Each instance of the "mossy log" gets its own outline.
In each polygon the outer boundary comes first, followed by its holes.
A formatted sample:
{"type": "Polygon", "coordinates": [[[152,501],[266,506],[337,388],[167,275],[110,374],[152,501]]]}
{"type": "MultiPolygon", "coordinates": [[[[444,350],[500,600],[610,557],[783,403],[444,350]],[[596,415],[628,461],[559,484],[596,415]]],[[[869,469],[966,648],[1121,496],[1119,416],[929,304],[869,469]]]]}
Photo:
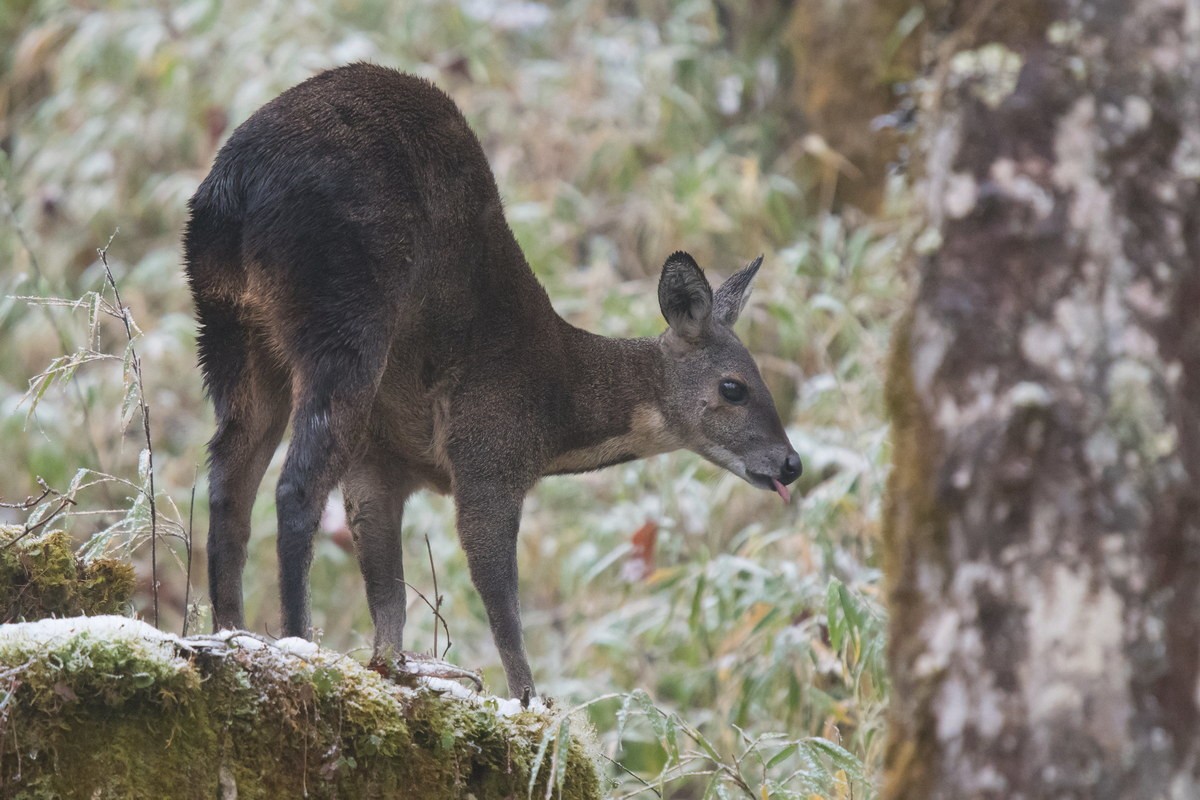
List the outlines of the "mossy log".
{"type": "Polygon", "coordinates": [[[551,782],[555,798],[598,798],[599,779],[588,748],[564,716],[473,693],[446,679],[410,676],[411,686],[401,686],[347,657],[295,638],[271,643],[242,632],[181,639],[125,617],[103,616],[0,625],[0,796],[7,798],[240,798],[474,798],[543,797],[551,782]]]}

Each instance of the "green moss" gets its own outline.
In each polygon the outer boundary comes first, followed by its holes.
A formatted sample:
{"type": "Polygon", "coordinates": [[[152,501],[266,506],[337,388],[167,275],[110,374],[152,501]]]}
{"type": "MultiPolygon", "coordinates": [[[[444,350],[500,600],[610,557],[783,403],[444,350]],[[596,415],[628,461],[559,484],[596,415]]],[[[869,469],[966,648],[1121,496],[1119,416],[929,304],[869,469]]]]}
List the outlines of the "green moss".
{"type": "Polygon", "coordinates": [[[941,675],[915,676],[911,669],[925,644],[918,633],[927,613],[919,586],[921,565],[947,564],[948,522],[937,501],[935,487],[940,439],[920,401],[912,376],[912,317],[911,312],[896,326],[886,385],[886,397],[893,438],[893,467],[888,479],[882,530],[885,585],[889,610],[889,658],[892,674],[898,677],[893,696],[904,698],[904,709],[893,713],[885,759],[881,796],[889,798],[926,797],[937,758],[936,725],[930,709],[941,675]]]}
{"type": "Polygon", "coordinates": [[[562,720],[545,713],[524,712],[503,717],[491,699],[447,697],[427,687],[412,689],[398,686],[343,656],[323,651],[301,657],[244,637],[229,645],[209,638],[175,639],[136,621],[103,616],[89,620],[61,620],[0,630],[0,675],[10,671],[15,680],[0,690],[0,703],[10,711],[0,718],[0,783],[8,797],[27,799],[72,796],[95,798],[206,798],[228,796],[235,785],[238,798],[314,797],[396,798],[525,797],[544,737],[552,742],[534,781],[534,796],[544,796],[547,780],[561,781],[563,798],[599,798],[597,771],[583,741],[572,735],[556,760],[551,758],[562,720]]]}
{"type": "Polygon", "coordinates": [[[128,607],[135,587],[135,574],[131,565],[114,559],[101,558],[86,562],[77,557],[73,540],[61,530],[26,536],[20,526],[2,526],[0,530],[0,622],[28,621],[46,618],[117,613],[128,607]]]}
{"type": "Polygon", "coordinates": [[[885,389],[888,416],[892,427],[893,465],[888,481],[882,530],[886,581],[891,603],[898,599],[895,594],[916,593],[910,574],[915,567],[914,555],[943,552],[937,563],[948,563],[943,553],[948,538],[947,521],[938,503],[934,487],[940,438],[921,403],[912,375],[912,318],[909,314],[899,322],[895,332],[885,389]]]}

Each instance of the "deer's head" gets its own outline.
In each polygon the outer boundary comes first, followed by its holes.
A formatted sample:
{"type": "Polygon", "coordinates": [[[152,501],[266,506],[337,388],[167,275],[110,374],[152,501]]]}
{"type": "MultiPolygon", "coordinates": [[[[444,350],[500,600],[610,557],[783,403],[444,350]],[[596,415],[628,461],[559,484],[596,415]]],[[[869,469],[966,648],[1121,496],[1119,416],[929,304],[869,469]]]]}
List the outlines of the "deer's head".
{"type": "Polygon", "coordinates": [[[749,287],[763,260],[760,256],[713,291],[698,264],[685,252],[675,252],[664,263],[658,290],[660,308],[670,327],[660,338],[666,361],[665,417],[683,446],[762,489],[776,491],[786,502],[791,494],[786,487],[802,474],[801,460],[788,440],[773,400],[751,355],[732,330],[747,298],[749,287]]]}

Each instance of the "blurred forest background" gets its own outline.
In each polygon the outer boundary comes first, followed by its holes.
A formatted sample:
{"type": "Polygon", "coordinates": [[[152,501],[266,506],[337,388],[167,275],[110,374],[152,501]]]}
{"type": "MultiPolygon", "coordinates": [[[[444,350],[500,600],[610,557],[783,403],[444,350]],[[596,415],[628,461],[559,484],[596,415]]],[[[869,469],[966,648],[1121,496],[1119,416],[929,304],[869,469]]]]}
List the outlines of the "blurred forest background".
{"type": "MultiPolygon", "coordinates": [[[[878,544],[883,490],[890,456],[882,392],[889,333],[908,294],[901,259],[914,230],[896,128],[903,128],[920,10],[908,4],[589,0],[550,4],[501,0],[262,0],[256,3],[11,0],[0,6],[0,318],[1,500],[41,494],[37,478],[76,502],[61,520],[87,554],[125,553],[139,569],[138,612],[153,616],[147,458],[126,331],[103,308],[113,302],[96,249],[104,247],[124,303],[131,311],[152,426],[160,627],[206,631],[204,443],[214,427],[195,363],[194,323],[180,267],[179,240],[189,198],[225,137],[263,102],[322,69],[364,59],[433,79],[458,102],[488,151],[516,235],[560,312],[579,326],[613,336],[655,335],[664,328],[655,294],[657,271],[668,253],[683,247],[720,278],[762,252],[766,262],[738,331],[758,358],[806,470],[791,506],[688,454],[675,454],[583,476],[546,479],[527,499],[519,552],[527,643],[541,690],[567,704],[643,689],[659,710],[627,723],[628,695],[592,704],[590,711],[608,755],[648,780],[703,768],[687,754],[711,745],[724,767],[719,780],[685,779],[672,796],[698,796],[740,784],[757,796],[869,797],[883,750],[882,720],[887,694],[878,544]]],[[[453,645],[446,657],[482,672],[491,688],[505,685],[484,614],[456,539],[450,500],[424,494],[410,501],[404,531],[408,581],[433,598],[432,560],[453,645]]],[[[349,537],[332,514],[317,542],[312,608],[324,645],[367,657],[372,629],[349,537]]],[[[278,630],[273,493],[282,449],[260,490],[246,580],[248,623],[260,633],[278,630]]],[[[411,592],[407,645],[432,650],[435,615],[411,592]]],[[[616,769],[612,776],[631,791],[641,784],[616,769]]],[[[3,521],[22,522],[27,512],[9,509],[3,521]]]]}

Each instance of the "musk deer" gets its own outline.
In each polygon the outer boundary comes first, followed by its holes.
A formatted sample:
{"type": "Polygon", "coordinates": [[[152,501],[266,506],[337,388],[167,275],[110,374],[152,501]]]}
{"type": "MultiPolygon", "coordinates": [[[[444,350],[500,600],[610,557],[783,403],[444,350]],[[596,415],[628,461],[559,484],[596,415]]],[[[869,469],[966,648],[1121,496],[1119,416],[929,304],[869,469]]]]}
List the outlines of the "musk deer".
{"type": "Polygon", "coordinates": [[[481,146],[452,99],[423,79],[378,66],[359,64],[331,70],[290,89],[257,111],[231,135],[193,197],[184,240],[186,271],[197,313],[199,362],[218,423],[210,444],[209,581],[216,628],[243,626],[242,584],[252,505],[264,471],[290,420],[292,435],[276,492],[280,581],[284,635],[310,636],[308,577],[318,519],[332,489],[341,484],[374,625],[376,657],[400,652],[406,613],[400,521],[407,496],[423,487],[454,496],[459,535],[514,697],[534,691],[519,616],[516,546],[523,496],[544,475],[583,472],[684,447],[785,500],[802,469],[755,363],[732,330],[761,256],[713,291],[694,259],[680,251],[665,260],[657,291],[668,329],[656,339],[610,339],[575,328],[556,314],[506,223],[497,187],[481,146]]]}

